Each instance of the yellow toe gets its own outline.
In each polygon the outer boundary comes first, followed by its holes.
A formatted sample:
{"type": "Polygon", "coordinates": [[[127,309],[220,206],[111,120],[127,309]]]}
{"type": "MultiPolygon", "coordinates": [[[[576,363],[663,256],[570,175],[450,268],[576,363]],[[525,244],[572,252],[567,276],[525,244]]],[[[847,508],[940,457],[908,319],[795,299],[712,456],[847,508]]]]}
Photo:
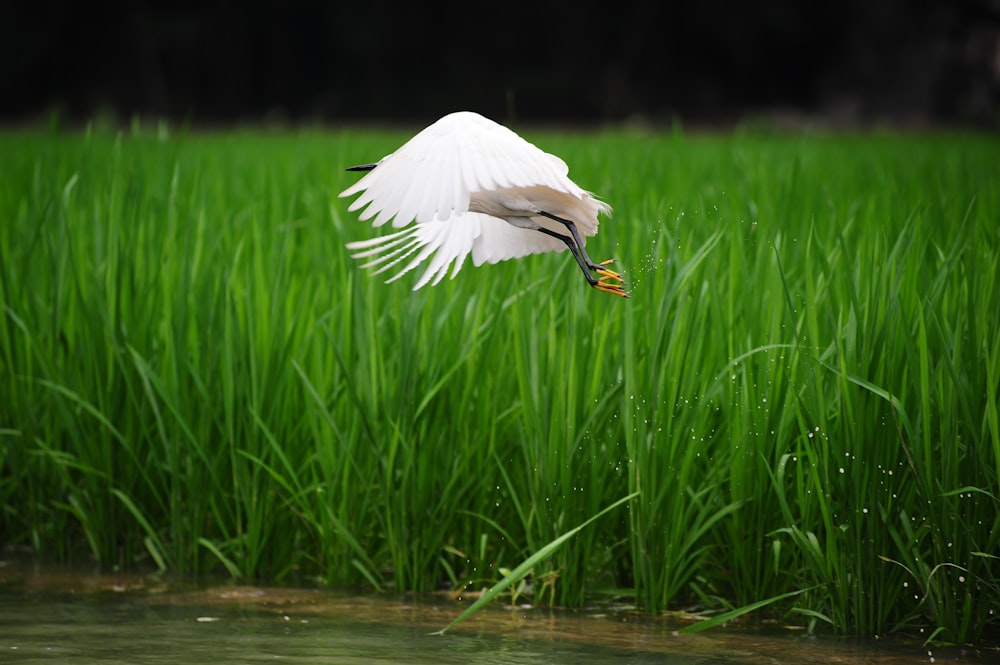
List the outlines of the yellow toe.
{"type": "Polygon", "coordinates": [[[593,271],[599,276],[597,283],[593,285],[597,290],[627,298],[631,296],[624,289],[624,280],[621,274],[614,270],[604,267],[615,263],[617,259],[609,259],[596,264],[600,266],[593,271]]]}
{"type": "Polygon", "coordinates": [[[619,284],[610,284],[602,282],[598,282],[594,286],[597,290],[626,298],[630,297],[628,293],[624,289],[623,285],[619,284]]]}
{"type": "Polygon", "coordinates": [[[594,272],[601,276],[600,281],[612,280],[616,280],[620,282],[624,281],[622,277],[618,272],[610,270],[604,269],[600,269],[594,272]]]}

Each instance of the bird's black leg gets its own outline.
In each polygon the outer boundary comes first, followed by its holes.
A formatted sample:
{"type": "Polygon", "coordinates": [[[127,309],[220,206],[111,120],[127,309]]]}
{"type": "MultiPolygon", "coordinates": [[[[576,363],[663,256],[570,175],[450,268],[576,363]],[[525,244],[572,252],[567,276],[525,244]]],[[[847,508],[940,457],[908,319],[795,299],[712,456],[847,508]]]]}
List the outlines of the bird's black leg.
{"type": "Polygon", "coordinates": [[[599,290],[628,298],[629,296],[624,290],[622,278],[618,273],[611,271],[600,265],[587,266],[591,262],[586,258],[581,246],[573,238],[539,226],[536,230],[559,240],[566,244],[583,272],[590,286],[599,290]],[[597,278],[592,274],[592,270],[601,276],[597,278]]]}
{"type": "Polygon", "coordinates": [[[555,238],[565,243],[580,267],[591,286],[595,286],[599,280],[591,274],[589,267],[580,253],[581,248],[571,237],[555,232],[543,227],[538,227],[536,230],[551,237],[555,238]]]}
{"type": "Polygon", "coordinates": [[[600,270],[601,266],[593,262],[587,253],[583,242],[580,236],[576,225],[573,221],[559,217],[545,211],[538,211],[538,214],[563,224],[570,232],[583,259],[590,270],[600,270]]]}
{"type": "MultiPolygon", "coordinates": [[[[586,251],[576,225],[573,221],[559,217],[545,211],[538,211],[538,214],[563,224],[569,230],[576,245],[570,245],[578,262],[585,271],[592,286],[599,289],[628,297],[623,288],[623,280],[621,274],[607,267],[616,261],[612,259],[598,264],[592,261],[586,251]],[[591,271],[600,276],[596,285],[592,281],[591,271]]],[[[550,235],[561,238],[565,242],[570,239],[550,232],[550,235]]],[[[540,226],[537,230],[544,230],[540,226]]]]}

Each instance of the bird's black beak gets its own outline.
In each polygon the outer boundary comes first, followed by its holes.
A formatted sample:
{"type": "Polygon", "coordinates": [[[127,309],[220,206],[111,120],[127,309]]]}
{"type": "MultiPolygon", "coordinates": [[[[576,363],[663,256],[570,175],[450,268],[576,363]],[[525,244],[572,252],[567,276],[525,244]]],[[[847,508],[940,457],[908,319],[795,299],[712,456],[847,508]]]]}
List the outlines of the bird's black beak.
{"type": "Polygon", "coordinates": [[[365,164],[349,167],[345,170],[350,171],[369,171],[373,169],[377,166],[377,163],[371,163],[369,164],[365,164]]]}

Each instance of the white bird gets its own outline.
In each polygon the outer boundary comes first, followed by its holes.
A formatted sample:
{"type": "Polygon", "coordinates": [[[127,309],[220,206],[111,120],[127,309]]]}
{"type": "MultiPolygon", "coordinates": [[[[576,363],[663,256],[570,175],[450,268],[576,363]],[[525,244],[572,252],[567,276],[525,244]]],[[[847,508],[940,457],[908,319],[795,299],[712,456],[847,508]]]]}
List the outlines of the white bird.
{"type": "Polygon", "coordinates": [[[356,258],[370,260],[362,267],[377,267],[376,274],[402,265],[390,283],[429,259],[429,265],[413,289],[440,282],[450,270],[453,279],[470,253],[475,266],[542,252],[569,249],[592,288],[628,298],[621,275],[608,267],[614,259],[595,264],[584,249],[584,237],[596,235],[599,213],[610,214],[612,208],[568,179],[568,167],[562,159],[543,151],[500,124],[472,112],[458,112],[443,116],[379,162],[352,167],[347,170],[368,172],[339,196],[361,195],[349,205],[350,212],[363,208],[360,220],[373,219],[376,228],[388,222],[403,230],[376,238],[346,244],[356,258]]]}

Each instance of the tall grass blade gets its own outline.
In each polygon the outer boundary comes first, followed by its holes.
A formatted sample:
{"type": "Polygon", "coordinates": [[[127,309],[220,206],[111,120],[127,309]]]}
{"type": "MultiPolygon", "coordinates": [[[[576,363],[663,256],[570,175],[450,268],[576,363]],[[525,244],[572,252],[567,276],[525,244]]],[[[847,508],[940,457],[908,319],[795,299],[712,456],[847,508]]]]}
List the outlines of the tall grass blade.
{"type": "Polygon", "coordinates": [[[619,499],[582,523],[542,547],[511,571],[499,582],[481,596],[446,626],[431,634],[442,635],[448,630],[473,615],[484,606],[496,598],[510,586],[517,583],[530,573],[535,566],[549,558],[566,542],[590,524],[619,506],[640,496],[636,491],[619,499]]]}

